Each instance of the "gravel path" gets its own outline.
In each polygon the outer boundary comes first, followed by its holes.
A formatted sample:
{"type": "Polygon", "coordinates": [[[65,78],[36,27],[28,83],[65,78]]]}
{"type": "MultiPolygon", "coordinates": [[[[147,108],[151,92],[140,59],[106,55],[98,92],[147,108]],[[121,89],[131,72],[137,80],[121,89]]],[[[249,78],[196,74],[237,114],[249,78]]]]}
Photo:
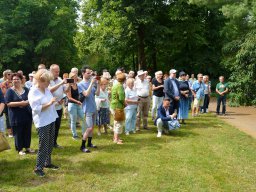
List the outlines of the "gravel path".
{"type": "MultiPolygon", "coordinates": [[[[218,118],[220,118],[226,122],[232,125],[242,131],[255,138],[256,138],[256,108],[254,107],[231,107],[227,106],[227,112],[226,116],[218,116],[218,118]]],[[[210,103],[209,110],[214,113],[216,112],[216,101],[213,101],[210,103]]]]}

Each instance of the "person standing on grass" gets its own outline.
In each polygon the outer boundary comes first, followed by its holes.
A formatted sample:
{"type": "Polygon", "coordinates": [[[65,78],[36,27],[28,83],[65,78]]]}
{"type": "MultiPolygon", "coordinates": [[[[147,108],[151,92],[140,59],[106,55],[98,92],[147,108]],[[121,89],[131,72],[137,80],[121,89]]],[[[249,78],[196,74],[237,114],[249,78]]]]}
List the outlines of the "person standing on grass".
{"type": "Polygon", "coordinates": [[[170,121],[175,118],[176,118],[177,114],[175,113],[173,109],[174,109],[171,105],[174,103],[171,103],[169,98],[164,98],[163,101],[162,105],[158,108],[158,113],[157,117],[155,121],[155,126],[156,124],[158,132],[157,136],[158,138],[162,136],[162,131],[166,131],[169,130],[168,123],[168,121],[170,121]]]}
{"type": "Polygon", "coordinates": [[[136,128],[136,115],[138,103],[139,103],[137,93],[135,89],[134,88],[134,80],[133,78],[129,78],[126,82],[125,97],[125,101],[127,105],[125,108],[125,118],[126,116],[125,125],[125,131],[126,135],[129,135],[130,132],[136,133],[135,126],[136,128]]]}
{"type": "Polygon", "coordinates": [[[222,102],[222,115],[225,115],[226,113],[226,95],[227,95],[229,90],[228,83],[225,82],[224,76],[220,76],[219,78],[219,82],[216,87],[216,92],[218,96],[217,97],[217,103],[216,114],[219,115],[220,115],[220,106],[222,102]]]}
{"type": "Polygon", "coordinates": [[[29,90],[27,88],[23,88],[21,81],[23,77],[22,76],[22,75],[18,73],[14,73],[11,78],[13,82],[13,86],[7,90],[5,97],[5,99],[8,109],[10,124],[13,130],[14,137],[15,141],[15,147],[19,154],[20,155],[24,155],[27,153],[34,153],[34,150],[30,149],[31,140],[32,118],[32,113],[31,108],[29,105],[28,98],[28,94],[29,90]],[[24,153],[23,148],[27,149],[24,153]]]}
{"type": "Polygon", "coordinates": [[[104,133],[107,134],[107,126],[110,122],[109,101],[109,96],[107,88],[108,86],[108,80],[104,78],[101,78],[100,85],[100,91],[99,96],[95,96],[95,99],[97,107],[97,114],[96,123],[98,126],[98,135],[101,135],[101,128],[103,125],[104,131],[104,133]]]}
{"type": "Polygon", "coordinates": [[[140,99],[137,110],[137,123],[136,121],[137,127],[137,131],[140,131],[141,121],[141,117],[143,120],[143,128],[147,130],[148,130],[148,115],[149,111],[150,93],[150,85],[147,79],[144,78],[146,78],[145,73],[146,75],[145,70],[143,73],[143,70],[141,70],[137,72],[138,79],[135,82],[135,88],[137,92],[137,94],[140,99]]]}
{"type": "Polygon", "coordinates": [[[74,81],[74,83],[70,83],[68,86],[67,96],[68,100],[68,111],[70,118],[70,123],[72,134],[72,138],[75,140],[79,139],[79,138],[78,134],[77,136],[76,125],[78,118],[82,121],[81,127],[82,129],[82,136],[85,132],[85,124],[84,113],[82,109],[82,104],[80,100],[79,99],[79,94],[77,82],[78,82],[78,77],[76,73],[72,72],[69,74],[69,78],[73,79],[74,81]]]}
{"type": "Polygon", "coordinates": [[[57,100],[55,107],[56,110],[58,114],[58,118],[56,119],[55,126],[55,132],[54,147],[57,148],[62,148],[62,146],[58,145],[57,140],[61,123],[62,116],[63,112],[63,108],[62,105],[64,102],[65,93],[67,90],[67,86],[63,85],[66,83],[66,79],[63,79],[63,80],[59,77],[60,71],[60,69],[58,65],[56,64],[52,64],[50,67],[50,72],[51,72],[53,76],[53,80],[50,81],[49,89],[53,95],[57,100]]]}
{"type": "Polygon", "coordinates": [[[114,143],[119,144],[123,144],[123,142],[119,137],[123,130],[123,122],[125,119],[124,113],[121,113],[121,111],[123,111],[125,107],[125,94],[123,84],[126,78],[125,74],[123,73],[118,73],[116,76],[117,83],[114,85],[113,86],[111,92],[111,103],[110,110],[114,117],[114,125],[113,132],[114,130],[114,135],[113,139],[114,143]],[[119,117],[121,117],[118,121],[116,117],[118,116],[117,112],[119,112],[119,117]]]}
{"type": "Polygon", "coordinates": [[[95,95],[99,96],[100,90],[99,81],[94,78],[92,78],[92,70],[88,67],[90,66],[84,66],[81,70],[83,78],[83,80],[82,81],[78,83],[78,86],[79,94],[83,96],[84,98],[82,104],[82,108],[85,115],[86,123],[86,130],[84,134],[83,135],[82,144],[80,148],[81,152],[87,153],[91,151],[86,148],[86,141],[88,137],[88,142],[87,147],[92,148],[97,148],[97,146],[92,144],[93,130],[94,126],[96,122],[97,111],[95,99],[95,95]]]}
{"type": "Polygon", "coordinates": [[[179,87],[181,95],[179,103],[179,109],[178,118],[181,122],[181,123],[185,124],[185,119],[188,119],[189,107],[189,98],[190,90],[189,85],[187,80],[186,82],[186,73],[182,71],[182,72],[179,73],[180,80],[179,83],[179,87]]]}
{"type": "Polygon", "coordinates": [[[200,72],[197,76],[198,80],[194,81],[194,83],[192,85],[192,93],[194,97],[194,102],[192,110],[192,116],[195,117],[193,116],[197,116],[199,115],[200,107],[202,107],[204,102],[204,93],[205,87],[203,81],[203,76],[200,72]]]}
{"type": "MultiPolygon", "coordinates": [[[[11,88],[13,85],[11,77],[12,75],[12,71],[9,69],[8,69],[3,72],[4,77],[3,78],[3,82],[1,84],[1,89],[4,96],[5,96],[7,89],[11,88]]],[[[10,124],[9,118],[8,109],[7,105],[5,105],[4,113],[5,115],[6,121],[5,121],[8,134],[8,137],[12,138],[13,136],[13,131],[10,124]]]]}
{"type": "Polygon", "coordinates": [[[176,72],[178,72],[174,69],[171,69],[169,73],[170,74],[169,78],[167,78],[164,82],[164,89],[165,97],[170,99],[171,105],[172,108],[173,106],[173,111],[177,111],[175,112],[178,113],[179,103],[180,98],[179,83],[177,79],[176,78],[176,72]]]}
{"type": "Polygon", "coordinates": [[[5,105],[5,100],[2,92],[0,88],[0,132],[4,133],[5,132],[4,121],[3,113],[5,105]]]}
{"type": "Polygon", "coordinates": [[[208,113],[208,108],[210,100],[211,88],[211,84],[209,80],[209,76],[208,75],[204,75],[203,77],[203,81],[205,88],[204,93],[205,97],[204,98],[204,102],[203,106],[201,110],[202,110],[202,113],[208,113]]]}
{"type": "Polygon", "coordinates": [[[58,166],[52,164],[51,159],[51,155],[54,144],[55,132],[55,122],[58,117],[55,107],[57,100],[52,94],[48,88],[50,82],[53,78],[52,73],[45,69],[41,69],[35,74],[34,78],[36,79],[36,83],[30,90],[28,96],[28,100],[32,110],[34,124],[38,132],[39,142],[38,152],[37,154],[36,167],[34,171],[35,174],[41,177],[45,176],[43,169],[48,168],[55,170],[57,170],[58,166]]]}
{"type": "Polygon", "coordinates": [[[152,83],[153,96],[152,101],[152,110],[151,114],[152,116],[152,120],[154,120],[157,113],[157,109],[161,106],[164,96],[164,91],[163,93],[164,88],[163,73],[162,71],[157,71],[155,74],[155,78],[153,78],[152,83]]]}

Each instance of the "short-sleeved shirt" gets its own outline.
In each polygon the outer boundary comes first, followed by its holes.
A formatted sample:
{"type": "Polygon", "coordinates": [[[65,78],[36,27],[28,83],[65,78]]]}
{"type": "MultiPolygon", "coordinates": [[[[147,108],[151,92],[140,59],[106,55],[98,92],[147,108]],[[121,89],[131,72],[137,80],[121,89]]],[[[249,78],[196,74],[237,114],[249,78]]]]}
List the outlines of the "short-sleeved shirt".
{"type": "Polygon", "coordinates": [[[222,92],[226,90],[227,87],[228,89],[228,83],[223,82],[222,84],[221,82],[216,85],[216,89],[220,92],[222,92]]]}
{"type": "MultiPolygon", "coordinates": [[[[189,85],[188,81],[179,81],[179,89],[182,91],[189,91],[190,89],[189,90],[189,85]]],[[[184,98],[185,98],[185,96],[181,94],[181,97],[184,98]]]]}
{"type": "Polygon", "coordinates": [[[148,97],[150,93],[149,94],[150,90],[150,85],[149,83],[145,78],[143,82],[139,79],[138,78],[135,82],[135,85],[134,85],[137,92],[138,96],[144,97],[148,97]]]}
{"type": "MultiPolygon", "coordinates": [[[[53,96],[57,98],[57,101],[61,101],[65,96],[65,92],[67,89],[68,88],[64,85],[61,85],[58,89],[53,92],[52,93],[53,96]]],[[[50,86],[48,87],[52,87],[60,83],[62,80],[59,76],[57,79],[50,81],[50,86]]],[[[56,110],[60,110],[62,109],[62,105],[58,104],[55,105],[56,110]]]]}
{"type": "MultiPolygon", "coordinates": [[[[95,96],[96,89],[93,85],[90,93],[88,96],[86,96],[82,104],[82,108],[85,114],[86,113],[96,113],[97,109],[96,107],[95,96]]],[[[86,82],[84,80],[78,83],[78,89],[80,95],[82,92],[87,90],[88,89],[91,82],[90,81],[86,82]]]]}
{"type": "MultiPolygon", "coordinates": [[[[138,101],[138,98],[137,93],[135,89],[130,89],[128,86],[125,90],[125,98],[130,100],[137,101],[138,101]]],[[[137,104],[128,104],[126,107],[126,109],[132,109],[137,108],[137,104]]]]}
{"type": "Polygon", "coordinates": [[[106,88],[104,92],[101,88],[100,90],[100,92],[99,96],[95,96],[95,99],[96,101],[99,100],[99,107],[102,108],[109,108],[109,97],[107,89],[106,88]],[[101,102],[101,99],[107,99],[103,102],[101,102]]]}
{"type": "Polygon", "coordinates": [[[26,87],[29,89],[33,86],[33,81],[26,81],[25,86],[26,87]]]}
{"type": "Polygon", "coordinates": [[[202,99],[204,96],[204,91],[205,87],[203,82],[199,83],[197,79],[192,85],[192,90],[196,92],[196,95],[197,99],[202,99]]]}
{"type": "MultiPolygon", "coordinates": [[[[23,124],[32,123],[32,114],[30,109],[29,111],[30,106],[26,106],[28,107],[10,107],[8,108],[8,112],[10,124],[12,126],[17,126],[23,124]]],[[[25,101],[28,100],[28,94],[29,90],[26,88],[24,88],[24,92],[19,97],[16,93],[12,88],[9,88],[6,93],[5,97],[6,103],[15,102],[19,102],[23,100],[25,101]]]]}
{"type": "MultiPolygon", "coordinates": [[[[164,88],[163,86],[162,88],[160,88],[156,90],[153,91],[153,95],[159,97],[164,97],[164,90],[163,92],[164,88]]],[[[163,85],[164,85],[164,81],[161,82],[161,83],[156,80],[158,79],[154,78],[152,81],[152,85],[154,85],[156,87],[163,85]]]]}

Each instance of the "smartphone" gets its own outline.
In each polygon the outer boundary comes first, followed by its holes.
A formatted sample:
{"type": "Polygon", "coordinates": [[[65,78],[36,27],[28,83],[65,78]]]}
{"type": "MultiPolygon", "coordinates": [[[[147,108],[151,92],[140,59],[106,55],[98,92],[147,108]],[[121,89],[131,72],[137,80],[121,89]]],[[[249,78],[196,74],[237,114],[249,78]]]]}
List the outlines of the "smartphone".
{"type": "Polygon", "coordinates": [[[74,83],[74,79],[70,78],[68,78],[66,79],[67,83],[74,83]]]}

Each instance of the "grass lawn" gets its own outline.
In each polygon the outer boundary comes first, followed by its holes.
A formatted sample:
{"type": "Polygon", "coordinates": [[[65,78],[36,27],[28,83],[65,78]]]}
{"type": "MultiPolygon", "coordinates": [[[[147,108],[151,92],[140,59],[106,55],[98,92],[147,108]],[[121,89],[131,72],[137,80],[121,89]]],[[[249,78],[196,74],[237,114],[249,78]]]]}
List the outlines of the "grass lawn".
{"type": "MultiPolygon", "coordinates": [[[[0,153],[0,191],[80,191],[78,192],[87,191],[91,192],[104,191],[140,192],[171,191],[247,191],[256,191],[256,140],[250,137],[225,123],[211,114],[208,114],[188,120],[186,125],[168,135],[163,135],[162,138],[156,138],[156,129],[150,121],[151,131],[145,131],[127,136],[122,135],[125,145],[117,145],[112,142],[112,134],[99,136],[95,135],[93,143],[98,145],[99,148],[94,150],[89,154],[84,154],[79,151],[81,141],[76,141],[71,138],[71,133],[67,125],[67,121],[64,120],[60,131],[59,144],[65,147],[64,149],[54,149],[52,157],[53,163],[60,166],[60,170],[55,171],[51,170],[46,170],[46,177],[40,178],[33,174],[33,169],[35,165],[36,155],[28,155],[20,157],[15,151],[13,145],[13,139],[8,139],[12,146],[11,150],[0,153]]],[[[36,149],[38,144],[38,139],[34,128],[33,133],[32,148],[36,149]]]]}

